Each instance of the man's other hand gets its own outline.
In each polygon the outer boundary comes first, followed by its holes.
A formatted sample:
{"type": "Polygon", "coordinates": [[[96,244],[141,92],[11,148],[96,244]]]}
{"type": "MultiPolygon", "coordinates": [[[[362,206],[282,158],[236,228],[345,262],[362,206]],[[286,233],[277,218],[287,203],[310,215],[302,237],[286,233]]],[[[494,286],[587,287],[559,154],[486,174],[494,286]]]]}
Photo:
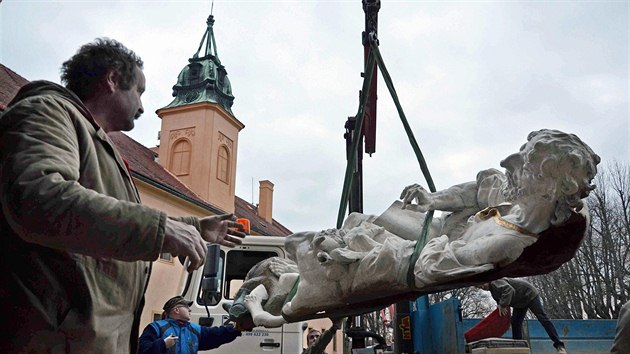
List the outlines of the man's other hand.
{"type": "Polygon", "coordinates": [[[173,347],[176,343],[178,339],[178,337],[171,334],[170,336],[164,339],[165,344],[166,348],[169,348],[173,347]]]}
{"type": "Polygon", "coordinates": [[[207,251],[206,243],[195,227],[182,222],[177,221],[167,218],[166,223],[164,240],[161,253],[169,253],[174,256],[179,256],[188,257],[190,262],[187,269],[190,273],[204,264],[207,251]]]}
{"type": "Polygon", "coordinates": [[[247,235],[243,232],[237,230],[242,228],[242,225],[232,220],[234,218],[233,214],[224,214],[222,215],[210,216],[200,219],[201,236],[205,241],[218,244],[229,247],[233,247],[242,244],[242,239],[247,235]]]}

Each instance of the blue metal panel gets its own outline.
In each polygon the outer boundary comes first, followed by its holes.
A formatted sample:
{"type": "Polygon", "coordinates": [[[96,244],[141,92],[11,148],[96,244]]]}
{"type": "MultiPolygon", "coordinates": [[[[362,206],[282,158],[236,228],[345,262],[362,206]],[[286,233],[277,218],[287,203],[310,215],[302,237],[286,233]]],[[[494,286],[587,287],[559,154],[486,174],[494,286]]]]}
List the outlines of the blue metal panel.
{"type": "Polygon", "coordinates": [[[433,347],[436,353],[465,353],[465,343],[463,339],[463,329],[461,320],[460,303],[458,298],[452,298],[430,306],[429,310],[430,314],[433,343],[433,347]]]}
{"type": "MultiPolygon", "coordinates": [[[[574,354],[600,354],[609,353],[615,336],[616,320],[552,320],[557,330],[561,340],[564,342],[568,352],[574,354]]],[[[524,328],[524,335],[530,344],[532,354],[551,354],[556,352],[549,337],[540,323],[536,319],[525,321],[524,328]]],[[[464,333],[478,323],[481,319],[464,319],[462,325],[464,333]]],[[[511,331],[509,331],[502,337],[507,338],[511,338],[511,331]]]]}
{"type": "MultiPolygon", "coordinates": [[[[564,342],[568,352],[574,354],[592,354],[609,353],[615,336],[616,320],[552,320],[562,341],[564,342]]],[[[556,353],[552,343],[542,325],[536,320],[526,320],[526,326],[532,353],[539,354],[556,353]]]]}
{"type": "Polygon", "coordinates": [[[427,295],[419,297],[415,302],[412,302],[412,308],[411,313],[412,325],[413,347],[414,353],[431,354],[436,354],[432,345],[433,344],[430,315],[429,310],[429,303],[427,295]]]}

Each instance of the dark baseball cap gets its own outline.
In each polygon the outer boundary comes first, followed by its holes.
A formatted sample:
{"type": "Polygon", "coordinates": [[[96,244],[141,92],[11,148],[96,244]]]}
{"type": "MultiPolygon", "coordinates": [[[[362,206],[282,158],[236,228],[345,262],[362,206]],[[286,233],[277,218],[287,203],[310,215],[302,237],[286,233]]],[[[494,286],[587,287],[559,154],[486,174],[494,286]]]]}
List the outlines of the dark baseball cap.
{"type": "Polygon", "coordinates": [[[188,300],[183,297],[178,295],[168,300],[165,304],[163,308],[164,312],[167,314],[174,308],[179,305],[184,305],[189,307],[192,306],[193,302],[188,300]]]}

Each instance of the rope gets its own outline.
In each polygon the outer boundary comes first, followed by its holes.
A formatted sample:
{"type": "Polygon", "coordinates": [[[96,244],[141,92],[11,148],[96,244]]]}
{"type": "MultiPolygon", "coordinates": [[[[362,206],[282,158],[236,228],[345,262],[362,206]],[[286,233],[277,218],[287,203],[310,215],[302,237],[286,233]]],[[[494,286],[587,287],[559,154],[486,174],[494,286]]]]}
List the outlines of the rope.
{"type": "MultiPolygon", "coordinates": [[[[353,169],[355,162],[355,158],[357,154],[359,138],[362,130],[363,118],[365,108],[365,104],[373,75],[373,70],[370,70],[364,79],[359,108],[355,118],[355,125],[353,135],[353,142],[352,151],[349,157],[345,173],[344,183],[338,216],[337,223],[337,229],[341,228],[346,210],[349,193],[353,178],[353,169]]],[[[284,303],[290,302],[295,295],[296,294],[299,282],[299,276],[291,290],[287,296],[284,303]]],[[[375,64],[375,59],[373,55],[370,55],[366,67],[371,69],[375,64]]]]}
{"type": "Polygon", "coordinates": [[[434,183],[427,166],[426,162],[417,142],[405,116],[396,92],[393,86],[392,80],[386,68],[375,40],[370,40],[371,48],[371,54],[375,56],[375,59],[380,69],[386,84],[394,101],[402,123],[418,160],[418,162],[431,192],[437,192],[434,183]]]}
{"type": "MultiPolygon", "coordinates": [[[[437,192],[426,162],[404,113],[396,92],[391,78],[382,58],[375,39],[370,37],[371,53],[375,56],[376,62],[380,69],[384,80],[387,86],[398,111],[400,118],[409,140],[415,153],[422,172],[427,182],[430,192],[437,192]]],[[[428,234],[433,217],[434,211],[430,210],[425,214],[425,218],[421,234],[415,245],[413,254],[412,254],[407,274],[407,282],[410,287],[415,288],[415,281],[414,266],[419,256],[420,252],[427,243],[428,234]]]]}
{"type": "MultiPolygon", "coordinates": [[[[390,75],[386,68],[377,45],[377,40],[374,33],[370,33],[369,39],[370,45],[370,51],[367,63],[365,69],[366,75],[364,79],[361,93],[359,109],[355,117],[355,125],[353,135],[353,139],[352,152],[348,158],[338,216],[337,221],[337,229],[341,229],[347,206],[350,188],[353,178],[353,170],[358,149],[359,139],[362,129],[365,106],[370,85],[373,78],[373,70],[374,65],[378,65],[390,93],[395,104],[405,131],[416,156],[422,172],[427,182],[429,188],[431,192],[437,191],[427,166],[426,162],[407,120],[397,95],[390,75]]],[[[426,213],[425,219],[420,237],[416,242],[407,273],[407,282],[410,287],[415,288],[414,266],[419,256],[420,252],[427,242],[428,231],[432,222],[434,212],[431,210],[426,213]]],[[[299,284],[299,277],[293,287],[285,299],[285,303],[290,302],[295,295],[299,284]]]]}
{"type": "Polygon", "coordinates": [[[297,292],[298,287],[300,280],[299,276],[298,276],[292,288],[285,299],[284,303],[283,305],[291,301],[297,292]]]}
{"type": "MultiPolygon", "coordinates": [[[[354,130],[352,152],[348,159],[337,222],[337,229],[341,228],[346,211],[350,187],[352,183],[352,172],[355,162],[355,157],[357,153],[360,134],[362,129],[363,115],[367,98],[368,88],[372,79],[373,65],[377,65],[381,72],[386,85],[394,102],[407,136],[418,161],[421,170],[431,192],[436,192],[435,185],[428,169],[426,161],[421,151],[404,113],[394,86],[393,81],[385,65],[377,45],[378,41],[374,33],[370,33],[369,37],[370,49],[368,62],[365,69],[367,74],[364,80],[362,93],[358,112],[356,116],[356,125],[354,130]]],[[[433,217],[434,211],[428,211],[425,216],[425,219],[421,233],[414,248],[407,274],[407,282],[410,287],[415,288],[414,266],[419,256],[420,252],[427,242],[428,234],[433,217]]]]}

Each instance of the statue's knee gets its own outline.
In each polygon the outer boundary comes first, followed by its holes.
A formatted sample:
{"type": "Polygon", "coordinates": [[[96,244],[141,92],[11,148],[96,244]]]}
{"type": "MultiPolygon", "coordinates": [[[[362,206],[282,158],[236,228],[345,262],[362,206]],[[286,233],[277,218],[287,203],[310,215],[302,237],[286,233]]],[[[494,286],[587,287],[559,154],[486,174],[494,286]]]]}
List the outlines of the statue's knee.
{"type": "Polygon", "coordinates": [[[342,229],[350,229],[358,226],[362,223],[368,221],[366,222],[371,222],[377,217],[373,215],[369,215],[356,212],[352,212],[354,213],[350,213],[344,222],[342,229]]]}

